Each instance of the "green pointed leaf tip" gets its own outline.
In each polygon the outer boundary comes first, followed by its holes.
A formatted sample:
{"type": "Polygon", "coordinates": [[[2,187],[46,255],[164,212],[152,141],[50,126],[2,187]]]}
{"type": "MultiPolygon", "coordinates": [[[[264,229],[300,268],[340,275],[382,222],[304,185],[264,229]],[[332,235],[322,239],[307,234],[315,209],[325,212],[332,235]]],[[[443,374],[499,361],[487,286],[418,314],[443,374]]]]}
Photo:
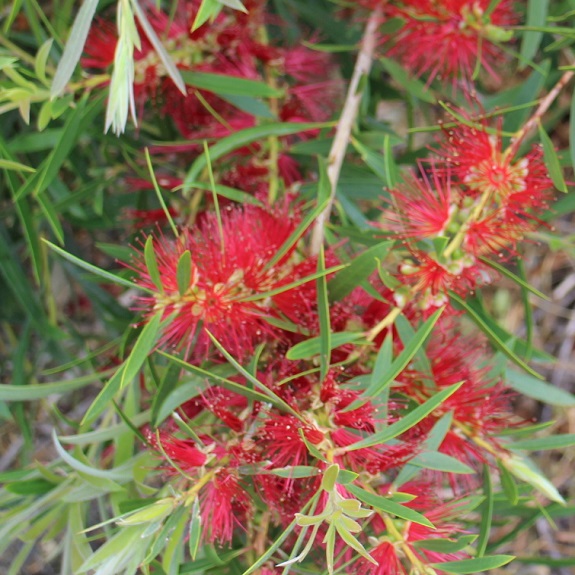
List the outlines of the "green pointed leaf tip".
{"type": "Polygon", "coordinates": [[[324,473],[322,479],[321,488],[325,491],[330,492],[334,490],[337,479],[339,472],[339,466],[336,464],[332,464],[324,473]]]}
{"type": "Polygon", "coordinates": [[[555,147],[552,141],[541,124],[539,124],[539,134],[543,149],[545,162],[554,185],[558,190],[564,193],[567,193],[567,187],[565,182],[561,165],[556,152],[555,147]]]}
{"type": "Polygon", "coordinates": [[[507,555],[496,555],[492,556],[457,561],[431,564],[431,566],[444,572],[460,575],[471,575],[500,567],[507,564],[512,561],[516,557],[507,555]]]}

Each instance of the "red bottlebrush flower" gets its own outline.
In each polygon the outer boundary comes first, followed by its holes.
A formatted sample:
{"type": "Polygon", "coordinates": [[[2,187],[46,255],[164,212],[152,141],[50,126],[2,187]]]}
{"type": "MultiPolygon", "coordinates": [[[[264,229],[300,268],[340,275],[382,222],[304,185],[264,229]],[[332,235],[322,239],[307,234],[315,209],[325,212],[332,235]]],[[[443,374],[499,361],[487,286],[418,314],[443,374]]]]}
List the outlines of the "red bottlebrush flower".
{"type": "MultiPolygon", "coordinates": [[[[434,414],[420,423],[407,437],[416,440],[417,435],[426,435],[443,413],[453,412],[453,426],[442,441],[439,451],[455,457],[473,467],[487,460],[489,453],[474,443],[470,436],[480,437],[482,444],[486,442],[498,451],[503,450],[493,435],[515,424],[510,404],[510,395],[501,383],[491,380],[488,376],[488,368],[478,367],[483,360],[481,349],[476,342],[457,336],[445,336],[432,339],[426,352],[432,369],[433,383],[425,375],[407,371],[398,378],[402,391],[420,402],[427,400],[439,390],[459,382],[463,384],[434,414]]],[[[450,477],[454,486],[455,478],[450,477]]]]}
{"type": "Polygon", "coordinates": [[[449,174],[439,170],[433,165],[429,176],[421,169],[421,179],[412,174],[408,177],[405,183],[390,191],[395,208],[384,212],[384,225],[397,233],[400,238],[411,238],[415,241],[444,235],[456,206],[453,196],[449,174]]]}
{"type": "Polygon", "coordinates": [[[418,76],[427,74],[430,82],[436,77],[455,79],[461,77],[470,81],[478,61],[489,74],[496,76],[493,65],[502,54],[494,43],[509,40],[512,34],[503,29],[517,22],[510,0],[500,1],[488,17],[486,12],[491,0],[448,0],[440,2],[433,0],[407,0],[391,11],[406,21],[403,27],[392,39],[393,45],[389,51],[389,55],[397,56],[406,67],[418,76]]]}
{"type": "Polygon", "coordinates": [[[210,340],[203,330],[198,332],[199,324],[211,331],[227,350],[239,357],[243,357],[267,334],[274,333],[273,328],[261,317],[273,313],[270,301],[264,298],[253,301],[244,299],[269,291],[289,279],[292,267],[286,264],[291,254],[287,254],[269,270],[267,264],[294,229],[294,219],[285,212],[275,214],[253,206],[231,209],[222,215],[221,230],[215,214],[207,214],[196,232],[184,228],[177,240],[171,240],[163,236],[153,242],[162,287],[156,286],[147,268],[143,254],[137,254],[133,267],[139,274],[138,283],[155,294],[139,297],[140,306],[148,316],[162,310],[164,318],[172,317],[171,322],[164,328],[162,343],[184,349],[190,349],[196,336],[195,356],[205,355],[210,340]],[[190,274],[184,286],[178,272],[180,259],[187,251],[191,255],[190,274]]]}
{"type": "Polygon", "coordinates": [[[237,412],[247,408],[247,402],[246,398],[235,393],[216,387],[210,387],[203,395],[203,401],[206,407],[230,429],[236,432],[241,432],[244,428],[244,421],[234,413],[231,408],[235,408],[237,412]]]}
{"type": "Polygon", "coordinates": [[[323,433],[311,425],[304,426],[295,416],[270,413],[258,434],[263,444],[262,456],[270,461],[270,467],[276,468],[306,464],[308,453],[307,448],[298,431],[302,430],[307,440],[312,444],[317,445],[324,439],[323,433]]]}
{"type": "Polygon", "coordinates": [[[394,545],[389,540],[384,540],[375,547],[369,550],[370,555],[377,562],[377,566],[363,558],[358,563],[358,567],[356,571],[357,575],[407,575],[407,571],[402,564],[398,555],[398,551],[394,545]]]}
{"type": "MultiPolygon", "coordinates": [[[[156,450],[164,456],[166,456],[183,471],[188,472],[204,465],[207,459],[206,454],[200,451],[192,440],[186,439],[180,439],[162,430],[156,434],[148,430],[146,434],[148,440],[156,450]]],[[[177,470],[170,466],[166,468],[177,474],[177,470]]]]}
{"type": "Polygon", "coordinates": [[[373,432],[375,421],[374,415],[375,409],[371,402],[366,403],[353,410],[345,411],[346,408],[359,398],[360,394],[356,391],[347,389],[343,389],[336,384],[333,373],[329,373],[323,383],[320,395],[321,401],[329,405],[331,413],[331,419],[335,425],[373,432]]]}
{"type": "Polygon", "coordinates": [[[204,528],[203,534],[206,541],[211,543],[217,542],[223,545],[231,543],[234,527],[245,525],[245,516],[249,506],[249,496],[241,486],[238,479],[234,474],[222,469],[206,487],[201,502],[201,512],[204,528]]]}
{"type": "MultiPolygon", "coordinates": [[[[344,468],[348,468],[357,472],[365,470],[373,474],[381,473],[397,467],[406,463],[418,453],[414,442],[403,442],[391,446],[387,445],[378,449],[374,448],[363,448],[349,451],[344,454],[335,458],[336,462],[340,463],[344,468]]],[[[358,442],[361,438],[355,434],[343,428],[331,430],[330,436],[334,444],[338,447],[347,447],[358,442]]]]}
{"type": "Polygon", "coordinates": [[[86,68],[92,68],[98,70],[104,71],[113,64],[117,40],[116,36],[117,32],[115,26],[111,23],[98,17],[91,28],[86,41],[84,49],[86,56],[81,59],[81,65],[86,68]]]}
{"type": "Polygon", "coordinates": [[[546,207],[549,193],[553,186],[544,162],[543,153],[539,146],[534,146],[528,154],[521,158],[516,158],[516,151],[511,147],[503,149],[502,137],[499,126],[494,133],[488,133],[489,129],[486,120],[479,120],[474,127],[462,124],[456,127],[445,130],[445,138],[440,141],[439,155],[447,162],[454,176],[463,185],[474,195],[491,194],[498,205],[524,217],[528,215],[530,209],[546,207]],[[512,199],[517,195],[517,201],[512,199]]]}
{"type": "MultiPolygon", "coordinates": [[[[288,91],[288,96],[287,100],[282,107],[279,114],[282,121],[287,122],[322,122],[330,119],[341,96],[341,82],[331,80],[312,84],[305,84],[291,87],[288,91]]],[[[304,133],[300,133],[300,137],[303,137],[304,133]]]]}
{"type": "Polygon", "coordinates": [[[332,64],[332,60],[329,54],[308,48],[302,45],[298,45],[285,50],[283,53],[283,64],[284,72],[295,79],[298,82],[303,83],[316,82],[318,78],[326,77],[327,73],[331,72],[332,64]]]}
{"type": "Polygon", "coordinates": [[[473,291],[479,286],[491,283],[492,274],[491,269],[477,261],[473,256],[463,255],[458,258],[442,264],[422,250],[412,250],[413,259],[401,265],[399,278],[405,283],[414,286],[415,290],[424,294],[425,300],[422,304],[425,310],[430,306],[438,307],[447,303],[447,294],[450,289],[462,295],[473,291]]]}

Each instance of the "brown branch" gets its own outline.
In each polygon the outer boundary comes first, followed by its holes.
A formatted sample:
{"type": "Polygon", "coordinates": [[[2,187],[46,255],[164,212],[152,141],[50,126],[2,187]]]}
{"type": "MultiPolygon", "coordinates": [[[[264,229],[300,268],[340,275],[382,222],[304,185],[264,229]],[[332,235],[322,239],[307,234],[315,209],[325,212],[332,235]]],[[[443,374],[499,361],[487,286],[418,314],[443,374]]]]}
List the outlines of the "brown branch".
{"type": "MultiPolygon", "coordinates": [[[[538,124],[542,117],[547,111],[563,89],[567,84],[575,75],[575,70],[567,70],[551,90],[541,101],[535,112],[518,132],[511,142],[511,149],[513,153],[517,152],[522,142],[538,124]]],[[[569,62],[573,62],[572,54],[570,54],[569,62]]]]}
{"type": "Polygon", "coordinates": [[[363,92],[360,88],[361,79],[370,73],[377,37],[376,32],[381,20],[381,9],[376,9],[372,13],[367,23],[362,40],[360,49],[347,93],[344,105],[337,127],[333,143],[328,158],[328,165],[327,174],[330,185],[330,195],[328,205],[316,220],[312,234],[311,247],[312,254],[318,254],[324,241],[325,226],[329,218],[334,201],[338,181],[343,161],[351,133],[359,108],[363,92]]]}

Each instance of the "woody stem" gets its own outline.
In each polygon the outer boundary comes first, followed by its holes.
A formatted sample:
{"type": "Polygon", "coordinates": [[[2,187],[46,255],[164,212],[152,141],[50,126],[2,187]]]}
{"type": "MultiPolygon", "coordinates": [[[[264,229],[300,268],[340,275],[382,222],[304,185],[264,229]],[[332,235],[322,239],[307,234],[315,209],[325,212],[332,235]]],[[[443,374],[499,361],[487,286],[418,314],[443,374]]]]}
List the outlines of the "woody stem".
{"type": "Polygon", "coordinates": [[[373,11],[367,23],[344,105],[337,127],[336,132],[329,155],[327,173],[330,189],[330,196],[326,207],[316,220],[312,234],[311,247],[312,254],[318,254],[323,243],[325,234],[325,227],[330,215],[333,206],[338,180],[351,133],[359,108],[363,92],[359,82],[368,75],[371,69],[376,43],[376,32],[382,16],[381,9],[379,8],[373,11]]]}
{"type": "Polygon", "coordinates": [[[541,119],[541,118],[550,107],[564,87],[575,75],[575,70],[567,70],[562,76],[557,83],[543,99],[534,113],[531,117],[521,128],[512,140],[510,148],[512,155],[516,153],[522,142],[537,125],[541,119]]]}

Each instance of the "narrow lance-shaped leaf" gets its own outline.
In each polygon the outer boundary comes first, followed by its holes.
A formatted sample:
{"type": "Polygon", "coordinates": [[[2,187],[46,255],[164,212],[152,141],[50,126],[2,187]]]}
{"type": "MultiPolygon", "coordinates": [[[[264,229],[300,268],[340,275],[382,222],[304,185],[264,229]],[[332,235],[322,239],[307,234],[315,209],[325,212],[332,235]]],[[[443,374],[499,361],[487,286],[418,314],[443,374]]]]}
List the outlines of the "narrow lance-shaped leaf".
{"type": "Polygon", "coordinates": [[[375,445],[383,444],[408,430],[419,422],[432,412],[461,387],[464,382],[459,382],[441,391],[406,415],[398,421],[379,432],[375,433],[356,443],[352,444],[346,448],[347,452],[375,445]]]}
{"type": "MultiPolygon", "coordinates": [[[[330,313],[327,289],[326,276],[322,274],[317,281],[317,290],[318,310],[320,329],[320,381],[323,382],[329,370],[331,357],[331,336],[330,313]]],[[[325,256],[323,247],[322,245],[318,258],[318,272],[325,272],[325,256]]]]}
{"type": "Polygon", "coordinates": [[[529,373],[542,380],[542,376],[528,365],[512,351],[490,327],[477,311],[471,307],[468,303],[459,296],[453,292],[449,293],[451,299],[453,300],[467,312],[469,316],[484,333],[493,344],[496,347],[500,350],[510,359],[529,373]]]}
{"type": "Polygon", "coordinates": [[[431,564],[431,566],[444,572],[462,575],[472,575],[476,573],[492,570],[507,564],[515,558],[514,556],[504,555],[494,555],[492,556],[448,562],[431,564]]]}
{"type": "MultiPolygon", "coordinates": [[[[521,45],[520,54],[523,62],[520,64],[520,68],[526,67],[524,63],[532,60],[539,48],[543,35],[542,31],[527,31],[523,33],[521,45]]],[[[546,22],[549,0],[528,0],[527,5],[527,16],[526,25],[532,27],[544,26],[546,22]]]]}
{"type": "MultiPolygon", "coordinates": [[[[212,162],[229,153],[253,142],[269,136],[285,136],[327,126],[322,123],[293,123],[272,123],[245,129],[237,132],[220,140],[209,149],[209,155],[212,162]]],[[[198,177],[207,165],[207,158],[205,154],[201,154],[193,163],[185,177],[183,187],[183,192],[186,193],[191,189],[191,184],[198,179],[198,177]]]]}
{"type": "Polygon", "coordinates": [[[566,193],[567,191],[567,187],[564,179],[563,172],[552,141],[541,124],[539,124],[539,135],[543,148],[545,163],[548,168],[550,176],[555,187],[561,192],[566,193]]]}
{"type": "Polygon", "coordinates": [[[350,411],[354,409],[380,394],[384,389],[390,385],[393,381],[406,367],[418,351],[422,346],[432,330],[445,308],[440,308],[429,318],[425,322],[393,362],[389,370],[381,380],[373,382],[359,398],[342,411],[350,411]]]}
{"type": "Polygon", "coordinates": [[[347,295],[363,280],[368,278],[375,270],[379,262],[384,259],[393,245],[394,241],[385,241],[369,248],[354,258],[346,269],[341,271],[332,279],[327,283],[328,291],[331,301],[338,301],[347,295]]]}
{"type": "Polygon", "coordinates": [[[234,359],[231,355],[213,335],[209,330],[205,330],[212,342],[220,352],[234,368],[266,396],[268,397],[268,401],[273,403],[285,411],[293,415],[298,419],[303,421],[301,414],[295,410],[279,396],[253,376],[234,359]]]}
{"type": "Polygon", "coordinates": [[[168,53],[148,20],[147,16],[140,6],[137,0],[132,0],[132,6],[135,14],[144,32],[151,43],[163,64],[167,73],[181,93],[185,96],[188,93],[180,72],[171,57],[168,53]]]}
{"type": "Polygon", "coordinates": [[[151,234],[146,240],[144,250],[144,258],[148,273],[152,281],[160,293],[164,293],[164,290],[158,267],[157,260],[155,253],[154,243],[154,239],[151,234]]]}
{"type": "Polygon", "coordinates": [[[353,495],[366,504],[374,508],[418,524],[433,528],[433,523],[420,513],[408,507],[402,505],[385,497],[371,493],[355,485],[347,485],[346,490],[353,494],[353,495]]]}
{"type": "Polygon", "coordinates": [[[64,90],[73,73],[76,66],[81,56],[98,3],[98,0],[84,0],[84,1],[75,19],[63,54],[56,71],[52,85],[51,92],[52,98],[59,96],[64,90]]]}
{"type": "Polygon", "coordinates": [[[479,535],[477,543],[477,549],[476,556],[481,557],[485,554],[491,530],[491,526],[494,506],[494,497],[492,483],[489,466],[485,464],[483,468],[483,487],[485,498],[481,510],[481,518],[479,535]]]}
{"type": "Polygon", "coordinates": [[[180,295],[184,296],[191,284],[192,280],[192,265],[191,254],[189,250],[186,250],[180,257],[177,264],[176,276],[178,288],[180,295]]]}
{"type": "MultiPolygon", "coordinates": [[[[46,243],[51,249],[72,263],[83,269],[84,269],[106,280],[132,289],[136,287],[134,283],[86,262],[76,257],[50,242],[42,237],[42,241],[46,243]]],[[[139,289],[153,295],[151,290],[138,286],[139,289]]]]}
{"type": "Polygon", "coordinates": [[[192,71],[182,71],[181,75],[185,83],[196,88],[222,95],[229,95],[272,98],[277,98],[282,96],[283,92],[277,88],[273,88],[264,82],[222,74],[192,71]]]}

